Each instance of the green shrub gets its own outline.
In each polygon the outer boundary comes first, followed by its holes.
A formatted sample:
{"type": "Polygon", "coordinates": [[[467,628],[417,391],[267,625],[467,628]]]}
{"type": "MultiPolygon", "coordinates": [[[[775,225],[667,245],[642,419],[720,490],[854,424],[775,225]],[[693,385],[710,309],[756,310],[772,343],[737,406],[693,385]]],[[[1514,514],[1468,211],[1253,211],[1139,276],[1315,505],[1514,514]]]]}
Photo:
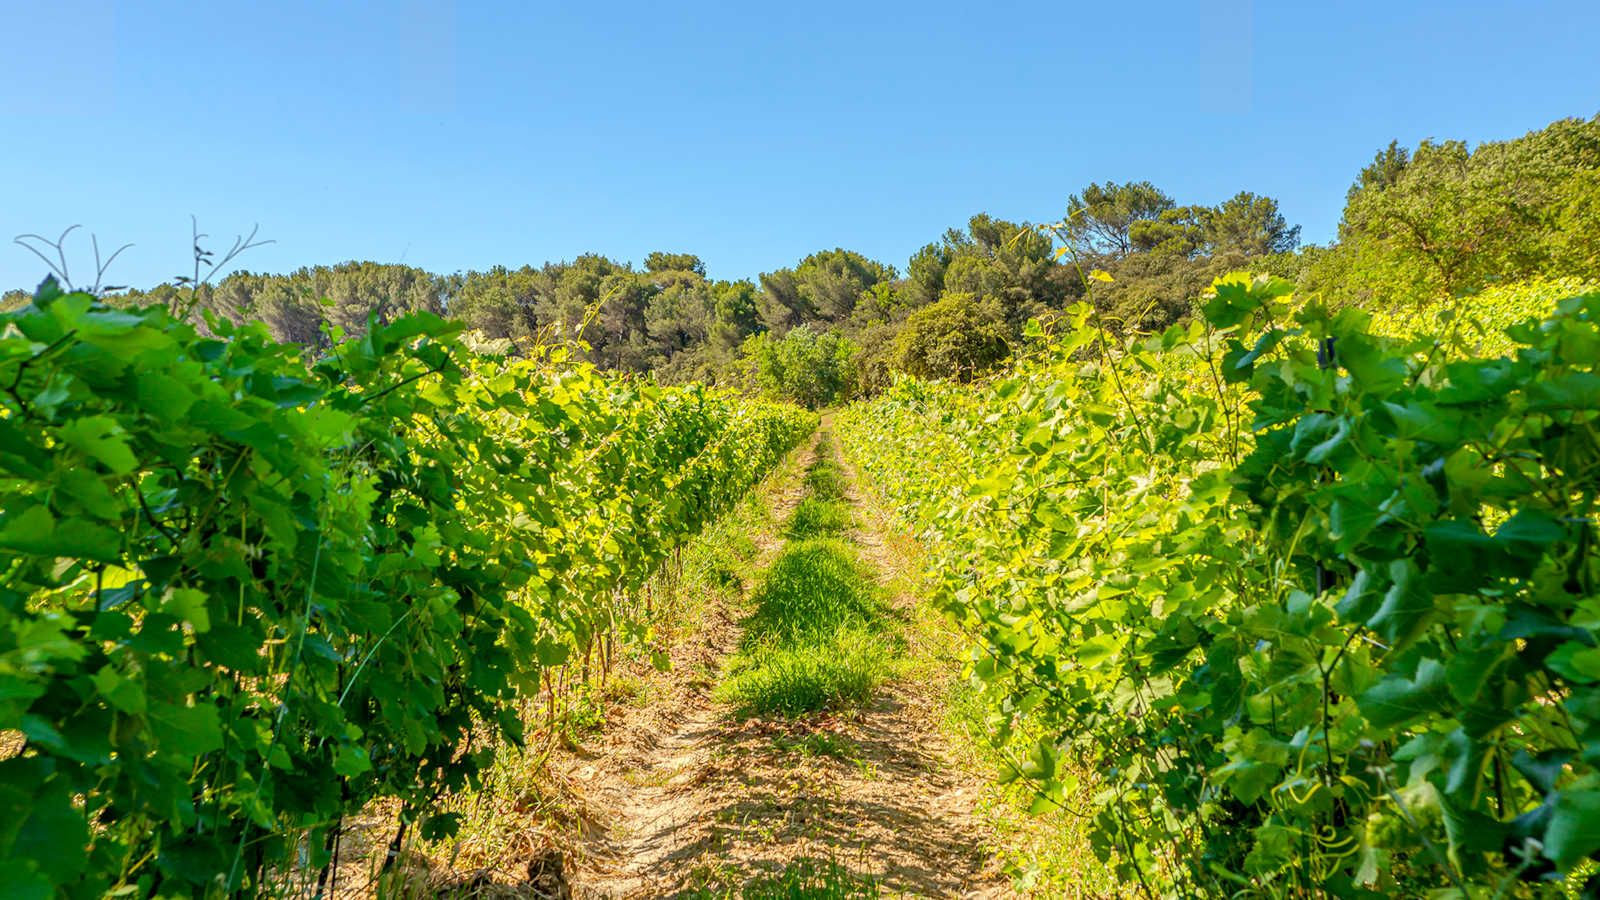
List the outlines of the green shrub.
{"type": "Polygon", "coordinates": [[[991,370],[1009,355],[1006,326],[998,310],[981,304],[971,293],[951,292],[937,302],[912,313],[896,340],[900,366],[908,373],[921,378],[955,378],[965,381],[991,370]]]}

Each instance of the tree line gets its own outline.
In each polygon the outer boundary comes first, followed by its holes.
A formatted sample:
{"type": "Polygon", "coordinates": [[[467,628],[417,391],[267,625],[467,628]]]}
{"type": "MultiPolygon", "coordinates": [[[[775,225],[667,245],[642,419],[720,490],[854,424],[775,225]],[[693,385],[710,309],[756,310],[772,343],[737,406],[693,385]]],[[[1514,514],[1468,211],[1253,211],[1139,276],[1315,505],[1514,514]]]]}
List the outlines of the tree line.
{"type": "MultiPolygon", "coordinates": [[[[228,320],[263,320],[278,339],[316,347],[407,312],[425,310],[456,318],[491,339],[526,340],[557,333],[583,339],[588,360],[608,369],[653,373],[660,381],[732,384],[816,405],[878,391],[900,370],[923,377],[972,378],[1005,360],[1030,319],[1058,311],[1090,294],[1082,273],[1100,269],[1110,277],[1091,293],[1106,321],[1119,330],[1153,331],[1190,316],[1194,299],[1218,274],[1240,269],[1271,272],[1295,281],[1301,293],[1337,305],[1381,306],[1458,294],[1535,275],[1589,275],[1600,269],[1600,118],[1562,120],[1520,138],[1470,147],[1462,141],[1425,141],[1413,150],[1392,142],[1356,175],[1334,243],[1304,247],[1274,198],[1243,190],[1216,206],[1184,203],[1148,181],[1091,183],[1067,199],[1053,228],[978,214],[917,250],[902,270],[845,248],[826,249],[753,280],[713,280],[699,255],[653,251],[638,265],[590,253],[569,261],[443,274],[397,264],[349,262],[271,275],[241,271],[199,289],[199,307],[228,320]]],[[[167,284],[110,296],[118,304],[171,303],[191,287],[167,284]]],[[[11,292],[0,307],[26,302],[25,293],[11,292]]]]}

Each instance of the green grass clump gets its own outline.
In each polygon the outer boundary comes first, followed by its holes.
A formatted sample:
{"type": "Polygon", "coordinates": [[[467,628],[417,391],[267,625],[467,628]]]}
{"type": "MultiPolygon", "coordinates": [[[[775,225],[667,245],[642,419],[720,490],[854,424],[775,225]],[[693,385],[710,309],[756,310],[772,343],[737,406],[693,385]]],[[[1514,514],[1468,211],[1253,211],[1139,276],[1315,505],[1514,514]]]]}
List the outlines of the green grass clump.
{"type": "Polygon", "coordinates": [[[720,697],[734,706],[741,715],[775,715],[792,716],[869,701],[875,688],[885,680],[890,663],[882,647],[882,637],[853,627],[840,632],[829,640],[761,647],[737,660],[720,689],[720,697]]]}
{"type": "Polygon", "coordinates": [[[789,521],[788,532],[791,539],[801,539],[840,535],[852,526],[852,518],[847,507],[836,501],[829,501],[813,496],[804,499],[796,508],[789,521]]]}
{"type": "Polygon", "coordinates": [[[755,594],[756,610],[746,621],[743,651],[770,644],[789,645],[814,642],[848,627],[876,626],[882,618],[882,603],[844,542],[833,539],[812,539],[790,543],[773,563],[755,594]]]}
{"type": "Polygon", "coordinates": [[[846,482],[842,469],[834,460],[830,435],[824,433],[819,439],[814,450],[814,461],[801,481],[809,496],[823,501],[841,501],[845,499],[846,482]]]}
{"type": "Polygon", "coordinates": [[[831,462],[823,461],[814,466],[804,477],[802,482],[812,497],[824,500],[831,500],[835,501],[844,499],[845,480],[842,470],[831,462]]]}
{"type": "Polygon", "coordinates": [[[686,896],[694,900],[876,900],[882,895],[875,879],[857,875],[835,862],[803,859],[791,863],[779,872],[754,878],[741,888],[719,887],[706,887],[686,896]]]}
{"type": "Polygon", "coordinates": [[[798,715],[867,701],[876,687],[889,677],[891,665],[883,602],[844,542],[837,539],[819,538],[791,542],[772,564],[755,594],[756,610],[746,619],[743,643],[730,662],[727,676],[718,690],[720,698],[734,706],[740,715],[798,715]]]}

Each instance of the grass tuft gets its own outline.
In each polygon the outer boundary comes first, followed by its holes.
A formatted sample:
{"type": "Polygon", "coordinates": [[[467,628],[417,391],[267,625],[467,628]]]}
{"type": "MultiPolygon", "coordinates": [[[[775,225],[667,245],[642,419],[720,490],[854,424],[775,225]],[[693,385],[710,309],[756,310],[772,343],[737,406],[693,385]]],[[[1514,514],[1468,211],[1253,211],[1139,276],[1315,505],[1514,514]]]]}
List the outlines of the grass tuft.
{"type": "Polygon", "coordinates": [[[796,716],[869,701],[875,688],[887,678],[889,661],[882,647],[882,637],[853,627],[824,640],[808,641],[788,646],[761,647],[737,660],[719,690],[720,698],[734,706],[741,716],[766,715],[796,716]]]}
{"type": "Polygon", "coordinates": [[[790,540],[801,540],[817,537],[839,536],[851,528],[853,521],[848,508],[836,501],[828,501],[812,496],[804,499],[797,507],[791,517],[788,528],[790,540]]]}
{"type": "Polygon", "coordinates": [[[772,643],[784,645],[817,640],[846,627],[875,625],[882,617],[881,601],[844,542],[832,539],[814,539],[790,543],[772,564],[754,597],[758,609],[745,621],[744,650],[772,643]]]}
{"type": "Polygon", "coordinates": [[[842,471],[834,464],[824,461],[811,469],[803,479],[802,483],[812,496],[822,500],[838,501],[844,499],[845,480],[842,471]]]}

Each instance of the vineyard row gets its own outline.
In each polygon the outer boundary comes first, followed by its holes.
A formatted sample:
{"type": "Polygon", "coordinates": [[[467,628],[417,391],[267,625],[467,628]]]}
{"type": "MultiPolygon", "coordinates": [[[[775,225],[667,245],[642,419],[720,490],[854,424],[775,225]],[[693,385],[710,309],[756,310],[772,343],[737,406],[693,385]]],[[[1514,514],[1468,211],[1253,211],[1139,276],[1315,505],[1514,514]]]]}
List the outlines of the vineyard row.
{"type": "Polygon", "coordinates": [[[194,327],[161,307],[120,311],[45,283],[31,305],[0,319],[0,861],[16,897],[259,894],[287,870],[325,872],[344,817],[383,799],[427,839],[454,828],[452,817],[424,815],[443,794],[476,786],[499,742],[524,740],[515,698],[536,696],[546,672],[604,643],[649,641],[641,588],[672,551],[714,519],[817,424],[813,414],[694,387],[667,389],[564,362],[560,347],[523,362],[481,358],[464,347],[454,326],[425,313],[381,324],[313,359],[254,325],[194,327]]]}
{"type": "Polygon", "coordinates": [[[1157,334],[1115,339],[1090,305],[1077,306],[1037,357],[977,389],[911,380],[838,416],[845,451],[939,558],[937,601],[976,638],[968,670],[986,688],[994,740],[1012,750],[1009,777],[1033,784],[1036,808],[1091,818],[1094,852],[1144,896],[1563,896],[1576,881],[1595,897],[1600,815],[1600,553],[1595,519],[1600,467],[1600,292],[1492,292],[1444,306],[1431,327],[1375,321],[1364,312],[1295,302],[1283,281],[1236,276],[1218,280],[1196,319],[1157,334]]]}

